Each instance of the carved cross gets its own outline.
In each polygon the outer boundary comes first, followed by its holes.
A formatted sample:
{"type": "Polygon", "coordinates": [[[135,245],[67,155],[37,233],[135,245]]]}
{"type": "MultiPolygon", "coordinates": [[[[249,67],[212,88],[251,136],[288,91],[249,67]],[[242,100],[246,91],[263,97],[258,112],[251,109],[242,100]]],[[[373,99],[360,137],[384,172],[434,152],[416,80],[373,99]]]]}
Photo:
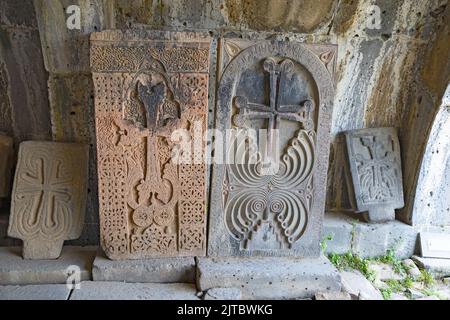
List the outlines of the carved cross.
{"type": "Polygon", "coordinates": [[[44,163],[45,159],[37,159],[35,164],[36,172],[28,171],[20,175],[25,184],[17,191],[17,199],[24,199],[30,197],[34,198],[31,209],[31,214],[27,221],[26,225],[33,234],[39,227],[44,234],[50,234],[54,229],[58,219],[56,217],[59,213],[57,203],[68,203],[71,199],[70,188],[71,178],[66,176],[62,176],[62,164],[60,160],[55,160],[50,163],[48,167],[44,163]]]}
{"type": "Polygon", "coordinates": [[[293,71],[294,63],[288,59],[284,59],[280,64],[274,58],[267,58],[264,62],[264,70],[270,74],[270,106],[262,104],[251,102],[244,96],[236,96],[234,99],[235,106],[239,109],[239,113],[236,117],[237,123],[242,123],[247,120],[268,119],[268,140],[266,150],[266,161],[272,158],[273,152],[276,147],[276,131],[279,127],[279,123],[281,119],[301,122],[306,130],[312,129],[313,125],[311,114],[314,108],[313,102],[309,99],[298,105],[281,105],[281,88],[283,88],[286,75],[293,71]]]}

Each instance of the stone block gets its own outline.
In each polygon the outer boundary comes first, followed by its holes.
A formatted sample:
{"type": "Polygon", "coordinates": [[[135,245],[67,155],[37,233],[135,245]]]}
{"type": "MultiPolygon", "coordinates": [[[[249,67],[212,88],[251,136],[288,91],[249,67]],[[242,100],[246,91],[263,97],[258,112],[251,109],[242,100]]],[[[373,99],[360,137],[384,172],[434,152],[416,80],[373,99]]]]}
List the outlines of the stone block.
{"type": "Polygon", "coordinates": [[[352,130],[346,132],[347,150],[353,182],[356,200],[357,208],[359,212],[364,212],[368,211],[368,220],[374,222],[382,222],[395,220],[395,210],[404,207],[402,175],[400,152],[400,147],[396,128],[373,128],[369,129],[352,130]]]}
{"type": "MultiPolygon", "coordinates": [[[[42,57],[41,45],[39,32],[35,29],[23,28],[4,28],[0,26],[0,36],[1,40],[0,51],[0,81],[3,86],[0,90],[0,96],[5,100],[0,103],[0,124],[7,127],[0,128],[0,130],[7,130],[8,134],[14,133],[15,144],[25,140],[47,140],[51,138],[51,131],[50,110],[48,101],[47,76],[42,57]],[[9,125],[6,121],[10,121],[9,125]]],[[[28,13],[33,16],[34,9],[28,13]]]]}
{"type": "Polygon", "coordinates": [[[416,256],[411,257],[416,263],[420,269],[424,269],[431,273],[434,277],[438,278],[442,278],[450,276],[450,259],[429,258],[425,258],[416,256]]]}
{"type": "Polygon", "coordinates": [[[412,259],[406,259],[401,262],[403,266],[407,271],[408,275],[410,275],[412,278],[417,279],[421,276],[421,273],[419,269],[412,259]]]}
{"type": "Polygon", "coordinates": [[[51,73],[56,73],[61,74],[73,72],[90,72],[89,63],[89,35],[93,32],[112,27],[112,11],[113,1],[95,0],[36,0],[35,3],[36,16],[38,21],[39,31],[41,38],[43,55],[46,69],[51,73]],[[74,12],[69,15],[65,10],[71,5],[77,5],[80,10],[80,29],[68,29],[67,22],[69,16],[73,16],[74,12]]]}
{"type": "Polygon", "coordinates": [[[320,292],[315,295],[315,300],[351,300],[351,297],[349,293],[343,292],[337,291],[339,292],[320,292]]]}
{"type": "Polygon", "coordinates": [[[196,290],[195,285],[191,284],[178,283],[170,284],[158,284],[154,283],[150,284],[135,283],[113,282],[86,281],[80,283],[80,289],[73,290],[70,300],[200,300],[196,295],[196,290]]]}
{"type": "Polygon", "coordinates": [[[376,281],[396,280],[400,280],[403,279],[403,276],[395,272],[392,266],[388,264],[384,263],[375,262],[371,262],[368,266],[369,270],[373,272],[376,279],[376,281]]]}
{"type": "Polygon", "coordinates": [[[352,218],[347,215],[340,213],[326,213],[324,221],[324,227],[323,236],[332,235],[333,239],[327,242],[326,253],[335,253],[342,254],[348,252],[352,252],[364,258],[370,258],[384,256],[389,250],[393,250],[396,257],[400,259],[405,259],[410,257],[415,253],[418,231],[413,227],[396,220],[382,223],[369,223],[352,218]]]}
{"type": "Polygon", "coordinates": [[[102,251],[99,251],[93,264],[93,281],[114,281],[118,282],[122,281],[132,283],[195,283],[195,275],[196,269],[194,257],[178,257],[156,258],[151,258],[143,260],[128,260],[114,261],[107,258],[102,251]]]}
{"type": "Polygon", "coordinates": [[[92,277],[91,271],[97,248],[98,247],[71,247],[67,246],[63,248],[61,256],[56,260],[31,260],[21,259],[21,247],[4,247],[0,248],[0,285],[18,285],[41,284],[65,284],[69,275],[76,270],[80,270],[79,281],[90,280],[92,277]]]}
{"type": "Polygon", "coordinates": [[[203,300],[222,300],[226,301],[233,300],[241,300],[242,296],[241,290],[237,288],[212,288],[208,290],[207,290],[203,297],[203,300]]]}
{"type": "MultiPolygon", "coordinates": [[[[5,198],[5,197],[9,196],[10,192],[11,182],[11,173],[13,165],[13,139],[7,136],[0,134],[0,198],[5,198]]],[[[0,200],[0,206],[1,204],[1,199],[0,200]]]]}
{"type": "Polygon", "coordinates": [[[419,236],[420,240],[420,251],[422,257],[431,258],[437,258],[450,259],[450,234],[440,233],[424,232],[420,232],[419,236]]]}
{"type": "Polygon", "coordinates": [[[81,234],[84,222],[87,188],[88,164],[88,146],[81,144],[27,141],[20,144],[17,166],[13,189],[8,236],[24,240],[23,249],[23,258],[28,259],[57,259],[61,253],[64,240],[77,239],[81,234]]]}
{"type": "Polygon", "coordinates": [[[254,41],[234,39],[222,39],[220,44],[218,84],[216,109],[216,129],[224,133],[222,138],[216,137],[217,148],[223,148],[223,152],[215,152],[211,189],[211,203],[208,245],[208,255],[213,256],[280,256],[317,257],[321,254],[319,246],[325,202],[326,177],[329,156],[331,115],[334,91],[333,78],[338,47],[331,45],[307,45],[292,41],[254,41]],[[233,133],[230,140],[225,137],[227,131],[233,133]]]}
{"type": "Polygon", "coordinates": [[[296,299],[313,297],[317,292],[341,291],[340,275],[337,271],[324,256],[317,259],[305,258],[304,259],[280,257],[224,258],[225,257],[204,258],[198,257],[197,262],[197,287],[202,291],[220,287],[238,288],[242,291],[242,299],[296,299]]]}
{"type": "Polygon", "coordinates": [[[11,285],[5,286],[0,286],[0,300],[68,300],[70,293],[70,289],[66,285],[60,284],[46,284],[42,285],[35,285],[15,286],[11,285]]]}
{"type": "Polygon", "coordinates": [[[326,254],[334,253],[339,254],[344,254],[352,251],[352,242],[354,235],[355,230],[356,230],[354,225],[349,217],[342,214],[332,213],[326,213],[324,219],[322,236],[325,238],[331,236],[332,240],[326,240],[326,254]]]}
{"type": "Polygon", "coordinates": [[[341,271],[342,289],[343,291],[349,293],[352,299],[367,300],[383,300],[383,298],[380,291],[373,286],[359,271],[341,271]]]}
{"type": "Polygon", "coordinates": [[[95,99],[98,160],[101,246],[110,259],[138,259],[160,257],[205,255],[207,214],[206,207],[206,165],[204,161],[206,146],[203,137],[207,124],[210,47],[210,38],[207,34],[190,33],[158,32],[140,30],[112,31],[91,34],[91,61],[95,90],[95,99]],[[172,134],[179,137],[172,140],[172,134]]]}

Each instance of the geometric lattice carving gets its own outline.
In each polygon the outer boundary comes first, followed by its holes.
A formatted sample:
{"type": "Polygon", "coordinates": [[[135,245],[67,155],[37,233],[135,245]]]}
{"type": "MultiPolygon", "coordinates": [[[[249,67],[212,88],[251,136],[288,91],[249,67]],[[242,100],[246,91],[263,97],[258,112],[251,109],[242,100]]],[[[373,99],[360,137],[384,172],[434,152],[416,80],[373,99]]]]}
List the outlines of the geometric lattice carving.
{"type": "Polygon", "coordinates": [[[201,143],[199,152],[185,155],[182,164],[175,163],[172,157],[176,150],[176,143],[171,137],[176,130],[183,129],[191,139],[196,130],[205,133],[208,95],[209,50],[210,42],[206,37],[187,33],[164,33],[140,31],[119,32],[108,31],[92,35],[91,60],[95,89],[99,183],[101,243],[108,257],[116,259],[174,256],[187,256],[204,255],[206,251],[206,168],[203,159],[205,144],[201,143]],[[194,161],[195,156],[200,157],[200,161],[194,161]]]}
{"type": "Polygon", "coordinates": [[[18,163],[15,176],[12,198],[10,222],[7,235],[24,240],[23,257],[27,259],[57,259],[61,252],[64,240],[71,240],[79,237],[83,227],[86,201],[88,168],[88,146],[79,144],[46,142],[30,142],[21,143],[19,151],[18,163]]]}
{"type": "MultiPolygon", "coordinates": [[[[220,130],[232,129],[235,133],[226,150],[227,161],[224,165],[218,164],[213,167],[212,200],[209,236],[209,255],[314,256],[319,255],[319,242],[325,197],[324,188],[328,160],[330,115],[333,96],[333,84],[330,70],[334,70],[332,59],[321,59],[321,54],[304,45],[274,41],[255,42],[235,40],[222,40],[219,69],[223,70],[218,92],[216,128],[220,130]],[[248,133],[248,129],[258,130],[254,135],[248,133]]],[[[321,46],[333,57],[335,53],[335,46],[321,46]]]]}
{"type": "Polygon", "coordinates": [[[396,128],[374,128],[370,129],[363,129],[346,132],[347,147],[358,212],[368,211],[368,218],[372,221],[386,221],[395,219],[395,209],[404,207],[401,166],[400,151],[396,128]]]}

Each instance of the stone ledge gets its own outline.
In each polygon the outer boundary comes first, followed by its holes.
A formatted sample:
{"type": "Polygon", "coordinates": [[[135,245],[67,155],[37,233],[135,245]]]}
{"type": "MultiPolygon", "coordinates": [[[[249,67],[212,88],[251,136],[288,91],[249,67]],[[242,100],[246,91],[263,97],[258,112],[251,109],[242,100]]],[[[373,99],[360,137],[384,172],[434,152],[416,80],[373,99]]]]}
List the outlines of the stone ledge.
{"type": "Polygon", "coordinates": [[[242,299],[297,299],[313,297],[317,292],[332,291],[340,291],[341,287],[340,274],[324,256],[316,259],[282,258],[271,257],[235,258],[210,258],[202,257],[197,259],[197,286],[199,290],[204,291],[217,287],[239,288],[242,293],[242,299]]]}
{"type": "Polygon", "coordinates": [[[388,250],[394,249],[396,256],[400,259],[405,259],[410,257],[415,253],[417,240],[418,231],[413,227],[397,220],[381,223],[369,223],[360,221],[341,213],[333,213],[325,213],[323,232],[323,236],[332,235],[334,240],[327,241],[327,245],[326,254],[332,253],[343,254],[347,252],[352,252],[364,258],[371,258],[385,255],[388,250]]]}
{"type": "Polygon", "coordinates": [[[65,284],[68,276],[68,266],[78,266],[81,272],[80,277],[82,281],[91,279],[91,270],[92,264],[98,247],[78,247],[64,246],[60,258],[53,260],[26,260],[22,258],[22,247],[0,247],[0,285],[16,285],[39,284],[65,284]]]}
{"type": "Polygon", "coordinates": [[[132,283],[195,283],[195,274],[196,272],[195,259],[192,257],[159,258],[138,260],[126,260],[116,261],[108,259],[100,249],[93,263],[92,273],[94,281],[120,281],[132,283]]]}
{"type": "Polygon", "coordinates": [[[427,270],[430,273],[435,277],[438,278],[442,278],[450,276],[450,259],[430,258],[426,258],[415,256],[411,257],[415,261],[419,268],[427,270]]]}
{"type": "Polygon", "coordinates": [[[68,300],[71,291],[66,285],[60,284],[48,284],[46,285],[28,285],[22,286],[14,285],[0,286],[0,300],[68,300]]]}
{"type": "Polygon", "coordinates": [[[113,282],[88,281],[80,283],[80,289],[73,290],[70,300],[199,300],[196,294],[197,292],[194,284],[176,283],[171,284],[149,283],[135,283],[113,282]]]}

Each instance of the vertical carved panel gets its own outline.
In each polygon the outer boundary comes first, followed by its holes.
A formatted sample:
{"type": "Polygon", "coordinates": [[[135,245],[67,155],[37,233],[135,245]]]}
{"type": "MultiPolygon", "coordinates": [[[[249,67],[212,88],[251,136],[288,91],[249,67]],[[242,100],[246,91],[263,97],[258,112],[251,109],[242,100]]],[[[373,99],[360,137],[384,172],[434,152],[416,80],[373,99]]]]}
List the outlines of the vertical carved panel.
{"type": "Polygon", "coordinates": [[[404,207],[400,152],[400,148],[396,130],[395,128],[375,128],[350,131],[346,133],[347,147],[358,211],[368,211],[370,221],[386,221],[395,219],[395,209],[404,207]]]}
{"type": "Polygon", "coordinates": [[[91,62],[94,73],[98,155],[101,238],[101,243],[108,257],[116,259],[190,255],[204,255],[206,248],[206,203],[204,149],[203,137],[206,127],[209,57],[209,41],[205,36],[184,33],[130,32],[124,33],[112,31],[92,35],[91,62]],[[178,130],[182,130],[192,142],[197,137],[202,138],[198,152],[186,152],[182,156],[185,161],[180,163],[173,162],[178,146],[172,135],[178,130]]]}
{"type": "Polygon", "coordinates": [[[320,232],[325,200],[325,184],[329,150],[329,133],[333,91],[333,75],[336,50],[335,46],[318,46],[272,41],[255,42],[236,40],[222,40],[219,67],[222,73],[218,93],[218,116],[217,129],[234,131],[234,136],[228,140],[226,163],[214,165],[212,188],[212,205],[209,236],[209,255],[266,256],[318,256],[319,250],[320,232]]]}
{"type": "Polygon", "coordinates": [[[24,240],[23,257],[31,259],[54,259],[60,256],[64,240],[73,240],[80,236],[84,222],[87,186],[88,145],[45,142],[25,142],[20,145],[18,163],[14,183],[11,207],[11,214],[8,235],[24,240]]]}

